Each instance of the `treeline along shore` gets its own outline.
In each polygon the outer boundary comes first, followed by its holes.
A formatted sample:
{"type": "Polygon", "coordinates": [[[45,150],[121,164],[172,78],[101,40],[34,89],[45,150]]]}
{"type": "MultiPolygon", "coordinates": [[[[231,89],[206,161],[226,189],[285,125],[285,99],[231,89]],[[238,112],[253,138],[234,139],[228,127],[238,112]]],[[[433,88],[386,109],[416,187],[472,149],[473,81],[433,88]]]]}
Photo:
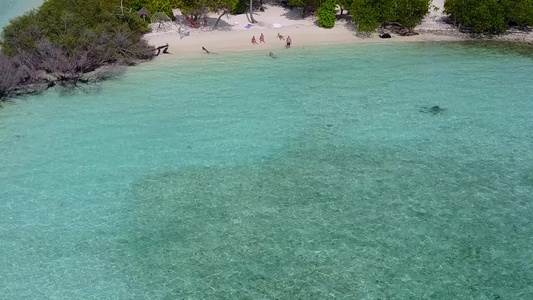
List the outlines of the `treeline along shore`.
{"type": "MultiPolygon", "coordinates": [[[[126,66],[151,59],[158,53],[142,36],[151,31],[150,23],[174,20],[175,9],[179,9],[191,26],[199,25],[208,14],[217,16],[212,29],[216,28],[223,16],[246,14],[249,24],[257,23],[252,12],[263,11],[265,3],[261,0],[46,0],[41,7],[12,20],[3,30],[1,35],[0,68],[0,101],[17,95],[41,92],[51,87],[71,88],[105,79],[118,73],[126,66]]],[[[268,4],[283,6],[288,11],[298,7],[302,18],[312,15],[316,16],[318,27],[331,28],[340,20],[348,20],[354,27],[354,32],[374,32],[394,28],[404,35],[416,34],[414,30],[430,12],[441,10],[449,23],[454,25],[457,31],[495,35],[505,33],[510,27],[528,31],[533,24],[533,0],[445,0],[443,7],[439,7],[429,0],[274,0],[268,4]]]]}

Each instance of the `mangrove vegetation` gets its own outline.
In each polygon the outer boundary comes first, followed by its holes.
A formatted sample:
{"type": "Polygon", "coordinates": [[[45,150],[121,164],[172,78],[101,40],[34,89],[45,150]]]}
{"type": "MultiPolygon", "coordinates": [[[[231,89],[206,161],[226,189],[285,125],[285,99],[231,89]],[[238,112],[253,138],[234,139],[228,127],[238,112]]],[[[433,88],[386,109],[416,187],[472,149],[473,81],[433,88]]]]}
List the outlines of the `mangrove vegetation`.
{"type": "Polygon", "coordinates": [[[533,0],[445,0],[445,13],[450,15],[455,24],[463,29],[479,33],[491,33],[495,34],[502,33],[507,30],[510,26],[525,27],[533,25],[533,0]]]}
{"type": "Polygon", "coordinates": [[[115,73],[118,66],[133,64],[140,60],[150,59],[154,54],[154,49],[142,39],[142,35],[151,29],[142,21],[136,12],[121,7],[121,0],[47,0],[41,7],[13,20],[4,29],[1,36],[0,71],[0,98],[6,98],[13,94],[37,92],[55,85],[74,86],[78,83],[98,80],[115,73]]]}

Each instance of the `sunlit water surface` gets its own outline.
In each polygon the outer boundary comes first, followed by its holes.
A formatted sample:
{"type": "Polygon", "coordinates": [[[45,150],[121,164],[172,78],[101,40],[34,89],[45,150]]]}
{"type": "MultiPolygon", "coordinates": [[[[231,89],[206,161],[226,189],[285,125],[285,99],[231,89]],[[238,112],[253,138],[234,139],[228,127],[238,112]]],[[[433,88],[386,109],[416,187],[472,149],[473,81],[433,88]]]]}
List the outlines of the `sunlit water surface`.
{"type": "Polygon", "coordinates": [[[7,103],[0,113],[0,299],[533,299],[533,83],[533,59],[454,45],[422,44],[371,45],[303,48],[277,52],[277,60],[261,52],[224,54],[185,59],[174,56],[130,68],[125,75],[104,83],[98,91],[65,95],[52,92],[7,103]]]}

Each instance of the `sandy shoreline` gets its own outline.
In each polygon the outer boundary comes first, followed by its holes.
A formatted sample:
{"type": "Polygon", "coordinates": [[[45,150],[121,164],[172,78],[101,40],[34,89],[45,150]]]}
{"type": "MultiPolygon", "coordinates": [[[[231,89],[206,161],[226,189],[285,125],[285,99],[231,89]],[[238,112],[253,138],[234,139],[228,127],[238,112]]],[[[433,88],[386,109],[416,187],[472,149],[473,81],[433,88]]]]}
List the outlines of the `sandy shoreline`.
{"type": "Polygon", "coordinates": [[[305,26],[289,27],[281,29],[273,29],[251,30],[246,32],[240,31],[218,32],[206,32],[198,34],[193,37],[186,37],[180,40],[179,36],[165,34],[163,35],[152,36],[148,38],[149,43],[155,46],[169,44],[169,49],[172,54],[186,54],[190,55],[195,53],[203,54],[202,47],[216,53],[225,52],[248,51],[257,51],[274,52],[282,50],[286,50],[285,42],[277,38],[278,32],[285,36],[290,36],[292,40],[292,48],[315,45],[337,45],[367,43],[387,43],[395,41],[402,42],[443,41],[451,41],[464,40],[460,37],[446,36],[440,36],[428,34],[422,34],[417,36],[405,37],[394,37],[390,39],[382,39],[377,36],[367,37],[356,37],[354,33],[344,28],[322,29],[312,25],[303,25],[305,26]],[[251,37],[255,35],[258,43],[261,32],[265,37],[265,42],[258,45],[252,45],[251,41],[251,37]]]}
{"type": "MultiPolygon", "coordinates": [[[[177,21],[166,24],[160,28],[153,23],[153,32],[145,35],[145,39],[152,45],[159,46],[169,43],[169,51],[173,54],[190,56],[204,54],[202,47],[214,52],[258,51],[273,52],[285,50],[285,42],[277,38],[278,32],[286,37],[290,36],[293,42],[291,47],[298,47],[316,45],[339,45],[365,43],[398,42],[460,41],[469,39],[468,35],[462,34],[456,29],[443,21],[444,0],[434,0],[432,4],[440,8],[436,11],[432,10],[419,26],[415,28],[419,35],[404,37],[392,34],[392,39],[382,39],[375,33],[368,37],[358,35],[354,29],[353,25],[344,20],[338,20],[334,28],[330,29],[319,28],[316,24],[316,17],[300,18],[300,11],[296,8],[291,10],[275,5],[265,5],[265,12],[255,12],[254,17],[258,23],[253,24],[250,29],[245,28],[250,22],[245,14],[226,17],[221,18],[218,29],[211,29],[219,16],[211,13],[206,20],[207,26],[192,27],[179,10],[175,11],[177,21]],[[252,36],[255,36],[258,43],[261,32],[265,37],[265,42],[255,46],[251,42],[252,36]],[[188,32],[188,36],[183,34],[188,32]]],[[[526,34],[518,33],[513,36],[505,35],[497,39],[533,40],[533,34],[526,34]]],[[[204,24],[204,19],[199,22],[204,24]]]]}

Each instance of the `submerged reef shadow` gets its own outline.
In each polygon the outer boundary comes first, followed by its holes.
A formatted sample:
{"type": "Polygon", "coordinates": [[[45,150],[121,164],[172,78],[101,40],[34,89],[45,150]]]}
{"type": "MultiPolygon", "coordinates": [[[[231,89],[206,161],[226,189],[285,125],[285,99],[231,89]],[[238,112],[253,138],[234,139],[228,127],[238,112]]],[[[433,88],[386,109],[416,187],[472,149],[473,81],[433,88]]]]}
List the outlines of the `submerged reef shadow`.
{"type": "MultiPolygon", "coordinates": [[[[140,288],[144,294],[164,295],[167,299],[216,297],[222,299],[249,298],[323,299],[332,297],[357,298],[369,294],[379,297],[391,297],[428,294],[440,298],[461,293],[491,295],[516,295],[525,289],[516,282],[526,282],[532,273],[523,268],[523,253],[508,258],[509,246],[525,238],[531,230],[516,231],[514,222],[498,212],[489,212],[483,196],[508,195],[509,191],[494,171],[503,167],[496,162],[486,162],[481,171],[478,164],[461,164],[452,159],[407,152],[401,153],[396,149],[366,145],[339,146],[329,137],[341,134],[341,126],[316,125],[298,141],[286,155],[264,163],[226,167],[192,167],[146,176],[134,184],[128,197],[131,207],[123,239],[127,242],[118,250],[131,285],[140,288]],[[507,269],[513,276],[499,276],[501,268],[507,269]],[[498,250],[501,255],[489,256],[489,248],[498,250]],[[463,278],[457,274],[471,274],[463,278]]],[[[511,203],[501,203],[502,209],[511,203]]]]}
{"type": "Polygon", "coordinates": [[[434,115],[440,114],[446,111],[448,109],[438,106],[434,106],[430,107],[424,106],[419,109],[419,112],[425,113],[429,114],[434,115]]]}

